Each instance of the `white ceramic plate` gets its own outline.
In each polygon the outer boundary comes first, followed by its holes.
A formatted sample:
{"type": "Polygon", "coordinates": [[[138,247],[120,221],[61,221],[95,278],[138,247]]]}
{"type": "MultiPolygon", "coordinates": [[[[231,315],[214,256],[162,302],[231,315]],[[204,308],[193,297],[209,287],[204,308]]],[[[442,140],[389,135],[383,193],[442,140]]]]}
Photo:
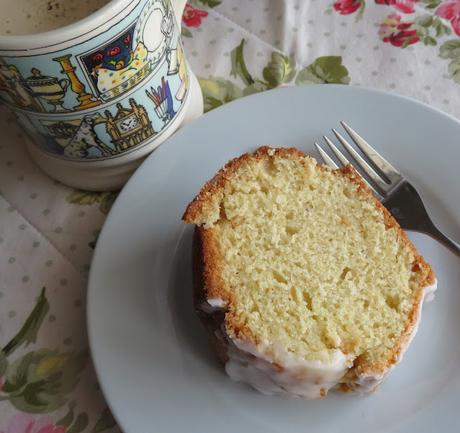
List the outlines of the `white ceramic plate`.
{"type": "Polygon", "coordinates": [[[459,407],[460,389],[460,261],[428,237],[415,234],[411,237],[437,272],[440,283],[435,301],[425,306],[419,332],[404,359],[376,394],[366,397],[332,394],[322,401],[307,401],[260,395],[245,385],[232,382],[218,366],[208,345],[207,336],[192,310],[191,291],[191,228],[183,225],[180,220],[185,207],[202,185],[228,160],[260,145],[295,146],[316,156],[313,144],[344,118],[417,185],[433,218],[448,235],[460,240],[460,189],[458,179],[460,159],[460,123],[448,116],[412,100],[384,93],[353,87],[327,85],[282,89],[238,100],[210,113],[177,133],[152,154],[130,180],[113,207],[102,232],[96,249],[89,282],[88,319],[90,343],[101,386],[116,417],[125,433],[231,433],[237,432],[394,433],[458,433],[460,429],[459,407]]]}

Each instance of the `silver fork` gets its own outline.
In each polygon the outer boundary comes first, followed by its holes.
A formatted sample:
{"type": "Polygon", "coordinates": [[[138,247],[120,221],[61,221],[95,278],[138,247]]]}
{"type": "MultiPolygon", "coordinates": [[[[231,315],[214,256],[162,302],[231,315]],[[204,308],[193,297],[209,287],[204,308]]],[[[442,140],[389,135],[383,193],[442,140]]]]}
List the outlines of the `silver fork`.
{"type": "MultiPolygon", "coordinates": [[[[342,120],[341,125],[353,141],[366,157],[368,161],[359,154],[352,146],[336,129],[332,129],[335,136],[354,161],[353,167],[359,167],[368,177],[361,176],[364,181],[395,218],[403,229],[416,231],[427,234],[444,245],[460,258],[460,245],[446,236],[433,224],[417,191],[400,172],[399,172],[361,137],[361,136],[342,120]]],[[[328,154],[322,146],[314,142],[324,162],[332,168],[336,169],[351,163],[342,151],[327,137],[323,136],[325,141],[339,162],[339,164],[328,154]]]]}

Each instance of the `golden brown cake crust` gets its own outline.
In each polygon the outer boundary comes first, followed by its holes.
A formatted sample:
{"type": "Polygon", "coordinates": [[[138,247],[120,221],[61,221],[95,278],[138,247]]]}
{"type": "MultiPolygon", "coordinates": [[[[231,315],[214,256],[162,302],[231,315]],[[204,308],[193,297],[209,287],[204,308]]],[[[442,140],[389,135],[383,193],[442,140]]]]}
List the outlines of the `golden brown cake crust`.
{"type": "Polygon", "coordinates": [[[242,165],[253,160],[260,160],[273,157],[269,152],[273,151],[275,156],[294,156],[303,157],[307,155],[295,148],[284,148],[274,149],[268,146],[261,146],[253,153],[246,153],[230,161],[209,181],[204,185],[198,194],[187,207],[182,219],[186,223],[191,224],[203,210],[209,202],[212,195],[222,189],[228,180],[231,179],[242,165]]]}
{"type": "MultiPolygon", "coordinates": [[[[249,328],[240,326],[240,321],[235,320],[233,305],[232,292],[226,288],[220,276],[223,265],[223,259],[220,254],[215,229],[198,226],[195,229],[193,250],[194,260],[194,299],[195,307],[202,321],[213,334],[224,327],[237,338],[259,344],[257,336],[253,335],[249,328]],[[207,299],[223,299],[226,303],[225,311],[219,310],[212,313],[203,311],[203,306],[207,299]]],[[[364,356],[358,356],[344,378],[344,383],[339,386],[339,390],[346,391],[353,389],[353,383],[363,376],[383,374],[396,364],[410,339],[417,324],[421,304],[424,294],[424,288],[435,283],[435,276],[430,266],[418,252],[405,233],[391,214],[374,196],[357,172],[349,165],[337,170],[332,170],[325,166],[318,165],[319,169],[331,171],[338,176],[345,176],[359,186],[359,193],[374,204],[383,214],[386,227],[396,229],[400,240],[412,249],[415,257],[412,266],[413,271],[421,272],[424,276],[417,290],[414,290],[412,308],[408,315],[403,332],[397,344],[388,353],[387,359],[379,363],[372,362],[364,356]]],[[[247,153],[230,161],[209,181],[205,184],[199,193],[188,206],[183,216],[183,222],[188,223],[194,223],[210,203],[213,196],[224,188],[226,184],[235,174],[241,166],[253,160],[269,159],[279,157],[304,157],[308,156],[296,148],[284,148],[274,149],[264,145],[251,154],[247,153]]],[[[220,361],[225,363],[227,358],[225,342],[221,341],[214,334],[213,338],[220,361]]]]}
{"type": "Polygon", "coordinates": [[[216,332],[219,332],[225,321],[225,313],[221,310],[217,310],[213,312],[205,312],[202,307],[206,301],[206,293],[205,284],[206,278],[204,270],[204,263],[202,229],[199,227],[195,227],[193,236],[192,253],[193,279],[193,300],[196,313],[209,332],[211,343],[214,347],[218,359],[224,366],[228,359],[226,344],[216,336],[216,332]]]}

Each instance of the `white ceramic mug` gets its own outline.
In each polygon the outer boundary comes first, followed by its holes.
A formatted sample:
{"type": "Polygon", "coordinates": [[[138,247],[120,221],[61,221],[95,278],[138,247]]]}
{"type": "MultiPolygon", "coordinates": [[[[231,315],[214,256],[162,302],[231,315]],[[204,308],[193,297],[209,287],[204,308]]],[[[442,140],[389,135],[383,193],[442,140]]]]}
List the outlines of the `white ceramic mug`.
{"type": "Polygon", "coordinates": [[[175,131],[180,125],[201,115],[203,111],[203,101],[197,79],[190,70],[184,56],[180,35],[180,24],[186,0],[113,0],[95,13],[73,24],[41,34],[13,36],[0,36],[0,100],[12,109],[29,137],[28,148],[33,159],[49,175],[70,186],[91,190],[112,190],[121,187],[145,157],[175,131]]]}

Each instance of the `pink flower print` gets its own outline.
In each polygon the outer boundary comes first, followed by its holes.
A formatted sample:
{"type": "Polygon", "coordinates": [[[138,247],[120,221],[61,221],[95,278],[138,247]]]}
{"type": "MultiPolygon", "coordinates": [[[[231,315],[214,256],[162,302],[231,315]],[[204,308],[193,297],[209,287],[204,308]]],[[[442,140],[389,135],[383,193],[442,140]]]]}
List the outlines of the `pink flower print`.
{"type": "Polygon", "coordinates": [[[17,414],[10,419],[7,427],[5,431],[0,433],[65,433],[66,431],[65,427],[55,425],[50,417],[44,417],[36,418],[29,414],[21,414],[17,414]]]}
{"type": "Polygon", "coordinates": [[[435,12],[440,17],[449,20],[451,24],[452,28],[457,35],[460,36],[460,0],[451,0],[442,3],[435,12]]]}
{"type": "Polygon", "coordinates": [[[184,12],[182,18],[183,23],[188,27],[193,27],[197,28],[201,26],[202,19],[208,16],[208,12],[194,7],[187,3],[185,7],[184,12]]]}
{"type": "Polygon", "coordinates": [[[394,6],[393,7],[400,12],[407,14],[412,13],[415,11],[415,7],[414,7],[418,0],[375,0],[376,5],[377,4],[388,5],[394,6]]]}
{"type": "Polygon", "coordinates": [[[338,12],[342,15],[346,15],[351,14],[355,12],[363,6],[363,2],[359,0],[336,0],[333,5],[334,10],[338,12]]]}
{"type": "Polygon", "coordinates": [[[379,30],[379,36],[382,41],[390,43],[394,46],[399,47],[405,47],[420,41],[416,30],[412,28],[413,23],[409,22],[401,22],[401,16],[394,14],[389,14],[381,24],[379,30]]]}

